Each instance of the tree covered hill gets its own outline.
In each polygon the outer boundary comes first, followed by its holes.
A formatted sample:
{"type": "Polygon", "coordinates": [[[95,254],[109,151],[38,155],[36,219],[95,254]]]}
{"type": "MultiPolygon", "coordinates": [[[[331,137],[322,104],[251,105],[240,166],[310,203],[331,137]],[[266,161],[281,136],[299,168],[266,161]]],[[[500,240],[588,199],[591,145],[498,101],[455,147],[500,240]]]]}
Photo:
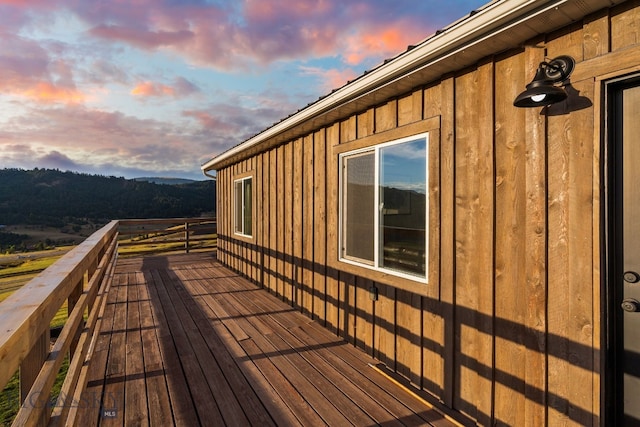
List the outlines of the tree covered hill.
{"type": "Polygon", "coordinates": [[[177,185],[161,185],[148,182],[54,170],[37,168],[33,170],[7,169],[0,170],[0,224],[6,225],[19,224],[34,224],[58,227],[77,219],[89,220],[96,223],[105,223],[112,219],[137,218],[155,218],[190,217],[215,213],[215,181],[198,181],[177,185]]]}

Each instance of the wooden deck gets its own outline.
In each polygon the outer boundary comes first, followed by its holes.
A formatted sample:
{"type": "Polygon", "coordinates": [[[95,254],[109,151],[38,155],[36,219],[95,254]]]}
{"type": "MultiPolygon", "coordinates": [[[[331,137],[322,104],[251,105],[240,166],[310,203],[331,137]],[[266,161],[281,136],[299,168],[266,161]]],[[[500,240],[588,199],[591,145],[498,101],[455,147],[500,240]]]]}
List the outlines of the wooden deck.
{"type": "Polygon", "coordinates": [[[220,264],[209,253],[120,260],[111,286],[98,340],[90,364],[88,385],[81,402],[78,425],[186,425],[234,426],[301,425],[369,426],[374,425],[422,425],[449,426],[454,424],[428,405],[370,366],[377,362],[266,291],[258,288],[220,264]]]}

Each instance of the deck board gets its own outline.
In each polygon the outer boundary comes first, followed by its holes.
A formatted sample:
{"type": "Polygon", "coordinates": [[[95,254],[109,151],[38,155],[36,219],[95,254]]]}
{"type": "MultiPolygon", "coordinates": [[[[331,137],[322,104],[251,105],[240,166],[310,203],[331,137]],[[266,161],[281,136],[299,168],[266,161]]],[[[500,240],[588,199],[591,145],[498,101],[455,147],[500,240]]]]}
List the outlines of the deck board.
{"type": "Polygon", "coordinates": [[[208,253],[119,260],[96,348],[90,359],[89,380],[83,400],[92,404],[80,407],[77,425],[260,425],[355,425],[359,426],[388,425],[453,425],[428,405],[408,393],[368,366],[377,361],[303,315],[297,310],[221,265],[208,253]]]}

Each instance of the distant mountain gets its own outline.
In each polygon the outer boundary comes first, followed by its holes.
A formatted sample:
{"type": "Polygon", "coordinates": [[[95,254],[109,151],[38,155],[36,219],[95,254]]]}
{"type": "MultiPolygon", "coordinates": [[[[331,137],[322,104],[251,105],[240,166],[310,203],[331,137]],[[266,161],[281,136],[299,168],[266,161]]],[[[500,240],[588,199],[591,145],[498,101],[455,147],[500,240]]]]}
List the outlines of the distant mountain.
{"type": "Polygon", "coordinates": [[[178,178],[162,177],[141,177],[137,178],[133,178],[134,181],[148,182],[157,184],[166,185],[177,185],[188,184],[196,182],[202,182],[198,181],[189,179],[178,178]]]}
{"type": "Polygon", "coordinates": [[[28,224],[58,226],[71,222],[75,219],[91,220],[96,223],[105,223],[112,219],[143,218],[194,217],[215,212],[215,181],[189,181],[172,185],[161,185],[144,181],[84,174],[45,169],[24,170],[18,169],[0,169],[0,224],[28,224]]]}

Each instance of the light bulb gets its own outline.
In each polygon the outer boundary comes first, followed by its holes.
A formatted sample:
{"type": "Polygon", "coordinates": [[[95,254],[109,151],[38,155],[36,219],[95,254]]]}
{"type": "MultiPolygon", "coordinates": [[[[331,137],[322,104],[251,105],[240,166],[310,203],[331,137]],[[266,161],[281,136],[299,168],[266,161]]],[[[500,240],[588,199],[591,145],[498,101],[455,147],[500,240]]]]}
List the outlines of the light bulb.
{"type": "Polygon", "coordinates": [[[537,95],[533,95],[531,96],[531,100],[535,102],[539,102],[545,99],[546,98],[546,94],[539,94],[537,95]]]}

